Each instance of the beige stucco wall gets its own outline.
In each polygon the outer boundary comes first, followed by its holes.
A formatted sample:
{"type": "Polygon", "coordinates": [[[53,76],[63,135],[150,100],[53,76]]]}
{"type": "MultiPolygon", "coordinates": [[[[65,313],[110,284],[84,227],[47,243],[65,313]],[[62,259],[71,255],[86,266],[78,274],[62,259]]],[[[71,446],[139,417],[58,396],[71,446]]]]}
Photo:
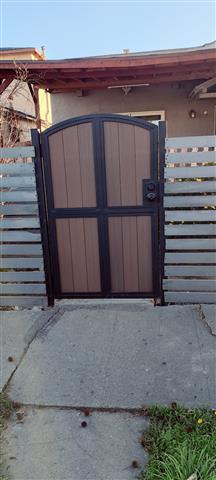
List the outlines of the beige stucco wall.
{"type": "Polygon", "coordinates": [[[93,90],[81,97],[76,93],[51,94],[52,116],[53,124],[54,124],[69,118],[92,113],[118,113],[161,110],[165,110],[165,114],[167,122],[167,135],[172,136],[203,135],[209,135],[214,133],[214,102],[211,100],[188,100],[188,94],[193,89],[194,82],[189,82],[180,84],[167,84],[163,86],[142,87],[134,88],[127,96],[119,89],[113,89],[93,90]],[[188,113],[191,109],[195,110],[198,116],[194,119],[189,118],[188,113]],[[204,115],[204,111],[208,112],[207,116],[204,115]]]}
{"type": "Polygon", "coordinates": [[[36,60],[37,58],[33,52],[27,51],[17,51],[16,49],[13,51],[1,51],[0,54],[0,60],[14,60],[12,61],[21,60],[36,60]]]}

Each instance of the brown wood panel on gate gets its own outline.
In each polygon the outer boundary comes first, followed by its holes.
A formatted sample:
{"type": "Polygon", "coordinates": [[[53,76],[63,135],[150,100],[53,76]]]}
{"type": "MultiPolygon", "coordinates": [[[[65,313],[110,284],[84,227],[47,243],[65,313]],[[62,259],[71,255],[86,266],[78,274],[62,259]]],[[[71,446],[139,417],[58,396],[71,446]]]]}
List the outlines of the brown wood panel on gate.
{"type": "Polygon", "coordinates": [[[151,181],[157,183],[157,127],[147,123],[126,117],[111,115],[93,115],[69,120],[53,127],[42,134],[42,147],[43,151],[50,239],[52,251],[52,268],[55,285],[55,294],[58,298],[78,296],[155,296],[158,292],[159,277],[157,278],[156,267],[158,256],[157,218],[159,205],[158,200],[151,202],[146,199],[144,192],[144,181],[151,181]]]}
{"type": "Polygon", "coordinates": [[[148,216],[132,216],[128,217],[109,217],[109,239],[110,255],[111,277],[111,287],[113,292],[151,292],[153,287],[152,282],[152,257],[151,250],[152,246],[151,231],[151,218],[148,216]]]}
{"type": "Polygon", "coordinates": [[[105,151],[108,206],[115,206],[119,205],[123,206],[142,205],[143,201],[142,179],[148,179],[151,175],[150,166],[151,168],[150,145],[150,132],[136,126],[110,122],[104,122],[105,151]]]}
{"type": "Polygon", "coordinates": [[[96,195],[95,182],[94,163],[93,148],[92,131],[91,122],[76,126],[67,128],[54,134],[49,137],[49,143],[53,186],[54,208],[71,208],[96,207],[96,195]]]}
{"type": "Polygon", "coordinates": [[[67,292],[100,292],[101,288],[100,275],[99,256],[98,235],[97,220],[94,218],[74,218],[72,219],[57,219],[56,224],[59,261],[60,271],[60,278],[62,291],[67,292]]]}

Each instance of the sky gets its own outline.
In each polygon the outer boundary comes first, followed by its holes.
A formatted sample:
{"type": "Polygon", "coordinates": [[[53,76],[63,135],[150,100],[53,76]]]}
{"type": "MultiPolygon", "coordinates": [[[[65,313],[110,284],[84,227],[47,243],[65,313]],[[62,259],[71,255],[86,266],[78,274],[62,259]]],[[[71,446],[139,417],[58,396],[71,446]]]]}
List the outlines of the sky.
{"type": "Polygon", "coordinates": [[[35,47],[39,49],[42,45],[46,46],[47,59],[68,58],[105,54],[120,53],[126,48],[133,52],[198,46],[213,41],[216,37],[215,1],[209,0],[120,0],[70,0],[66,1],[32,0],[0,0],[0,47],[35,47]]]}

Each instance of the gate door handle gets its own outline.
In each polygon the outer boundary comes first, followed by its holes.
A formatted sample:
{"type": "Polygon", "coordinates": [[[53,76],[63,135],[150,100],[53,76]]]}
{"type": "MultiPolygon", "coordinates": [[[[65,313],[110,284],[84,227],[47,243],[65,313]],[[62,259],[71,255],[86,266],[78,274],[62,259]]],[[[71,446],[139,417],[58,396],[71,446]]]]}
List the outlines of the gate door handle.
{"type": "Polygon", "coordinates": [[[143,200],[148,199],[146,200],[152,201],[156,200],[158,195],[158,182],[153,181],[155,180],[148,179],[150,180],[143,180],[143,200]]]}

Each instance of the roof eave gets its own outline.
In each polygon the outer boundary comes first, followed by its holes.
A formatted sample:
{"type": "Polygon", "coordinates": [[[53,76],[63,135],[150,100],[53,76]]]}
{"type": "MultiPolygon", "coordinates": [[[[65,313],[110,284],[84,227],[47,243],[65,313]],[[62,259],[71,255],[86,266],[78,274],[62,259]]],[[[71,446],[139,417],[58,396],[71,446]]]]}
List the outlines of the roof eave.
{"type": "Polygon", "coordinates": [[[113,85],[125,85],[145,83],[159,83],[176,81],[197,80],[204,81],[216,75],[216,50],[211,49],[189,52],[185,53],[141,56],[124,55],[120,58],[102,58],[96,57],[79,59],[63,60],[52,60],[16,61],[16,65],[11,61],[0,61],[0,79],[11,78],[15,78],[17,68],[24,65],[28,72],[28,81],[36,86],[53,91],[101,88],[106,88],[113,85]]]}

